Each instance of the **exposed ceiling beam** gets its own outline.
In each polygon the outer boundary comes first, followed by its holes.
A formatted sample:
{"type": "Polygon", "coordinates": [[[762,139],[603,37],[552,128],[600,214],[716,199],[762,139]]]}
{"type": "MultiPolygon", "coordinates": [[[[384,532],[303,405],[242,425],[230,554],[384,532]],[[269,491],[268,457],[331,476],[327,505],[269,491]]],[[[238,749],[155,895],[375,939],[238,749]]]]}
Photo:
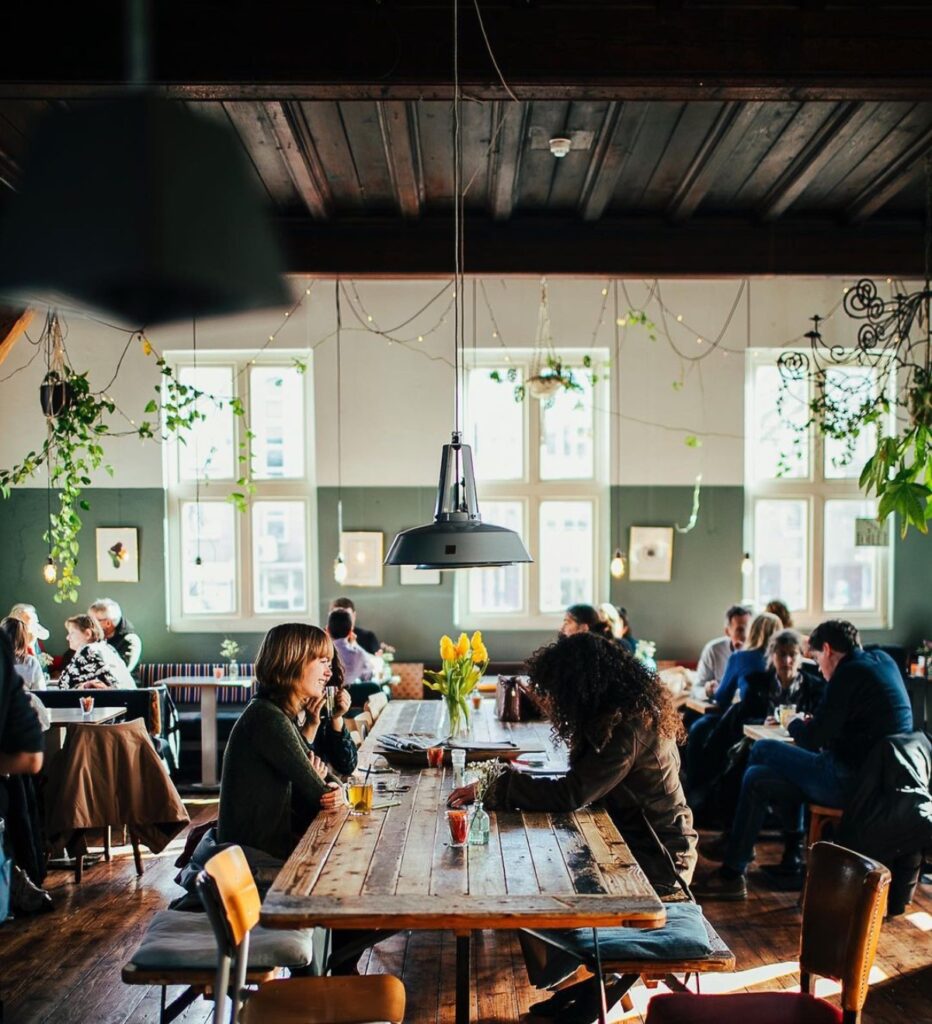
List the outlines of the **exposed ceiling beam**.
{"type": "Polygon", "coordinates": [[[912,145],[889,164],[882,174],[864,189],[849,206],[846,211],[848,219],[853,223],[859,223],[872,216],[879,210],[910,181],[918,163],[922,161],[932,148],[932,126],[916,138],[912,145]]]}
{"type": "Polygon", "coordinates": [[[493,220],[507,221],[512,214],[521,159],[526,142],[530,104],[520,105],[508,101],[496,102],[492,114],[492,130],[495,136],[492,149],[488,189],[493,220]]]}
{"type": "Polygon", "coordinates": [[[377,103],[379,123],[387,162],[397,203],[402,216],[407,219],[414,219],[420,216],[424,192],[420,166],[417,118],[407,102],[399,101],[387,101],[377,103]]]}
{"type": "MultiPolygon", "coordinates": [[[[527,5],[486,0],[482,7],[485,29],[504,77],[521,99],[827,100],[932,98],[928,56],[932,49],[932,6],[915,3],[885,3],[877,16],[864,17],[864,3],[766,4],[723,0],[713,5],[539,2],[527,5]]],[[[450,99],[451,18],[449,1],[396,0],[392,3],[301,4],[272,0],[226,4],[220,17],[215,0],[162,0],[152,6],[152,50],[157,81],[170,95],[194,99],[450,99]]],[[[51,20],[42,5],[6,4],[0,10],[0,32],[6,38],[42,38],[41,48],[18,47],[3,55],[1,96],[83,98],[120,92],[125,73],[123,23],[104,5],[64,5],[51,20]]],[[[502,99],[506,94],[492,67],[471,6],[464,3],[460,18],[460,70],[465,93],[478,98],[502,99]]]]}
{"type": "MultiPolygon", "coordinates": [[[[552,274],[695,277],[777,275],[884,276],[909,277],[922,275],[921,223],[868,221],[863,227],[841,226],[831,220],[782,220],[769,224],[718,218],[696,218],[678,226],[665,220],[607,218],[597,222],[551,218],[514,218],[504,224],[468,218],[465,228],[465,266],[468,273],[531,275],[552,274]]],[[[293,222],[281,225],[289,252],[288,267],[294,273],[398,277],[411,276],[448,276],[452,243],[452,218],[423,218],[414,224],[388,220],[362,219],[309,225],[293,222]]]]}
{"type": "Polygon", "coordinates": [[[773,220],[783,215],[815,178],[828,162],[868,119],[873,109],[873,105],[847,102],[840,104],[812,137],[769,191],[762,202],[760,214],[763,220],[773,220]]]}
{"type": "Polygon", "coordinates": [[[630,156],[649,108],[646,104],[636,103],[622,104],[612,104],[607,111],[602,129],[598,134],[598,147],[593,154],[582,191],[579,209],[583,219],[589,221],[601,219],[614,194],[617,183],[630,156]]]}
{"type": "Polygon", "coordinates": [[[687,170],[668,207],[668,215],[676,222],[687,220],[695,212],[723,165],[730,157],[735,146],[748,129],[761,108],[760,102],[746,103],[729,103],[723,107],[687,170]]]}
{"type": "Polygon", "coordinates": [[[317,220],[325,220],[330,216],[332,208],[332,195],[312,138],[299,105],[291,103],[266,102],[263,106],[271,129],[278,143],[279,148],[296,190],[303,200],[310,214],[317,220]]]}
{"type": "Polygon", "coordinates": [[[7,358],[17,340],[29,325],[34,316],[34,310],[28,309],[16,308],[0,304],[0,365],[7,358]]]}

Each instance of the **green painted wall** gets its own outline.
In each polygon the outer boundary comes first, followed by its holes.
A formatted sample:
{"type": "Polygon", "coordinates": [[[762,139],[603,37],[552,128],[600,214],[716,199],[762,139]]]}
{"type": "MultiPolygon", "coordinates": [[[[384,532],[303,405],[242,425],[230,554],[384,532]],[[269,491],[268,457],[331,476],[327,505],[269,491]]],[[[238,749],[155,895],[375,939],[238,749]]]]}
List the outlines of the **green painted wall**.
{"type": "MultiPolygon", "coordinates": [[[[120,602],[145,639],[145,661],[206,660],[217,657],[221,635],[167,632],[164,572],[164,496],[161,489],[90,489],[78,571],[84,580],[78,606],[56,605],[40,574],[45,558],[46,495],[44,489],[20,489],[0,505],[0,531],[4,553],[0,565],[0,613],[17,601],[31,601],[53,634],[48,646],[54,653],[64,648],[63,618],[105,593],[120,602]],[[96,584],[93,530],[99,526],[136,526],[140,532],[140,584],[96,584]]],[[[636,635],[657,641],[659,657],[694,658],[703,642],[719,632],[723,610],[740,597],[743,501],[741,487],[705,487],[698,525],[690,534],[674,534],[673,580],[669,583],[612,582],[611,599],[628,608],[636,635]]],[[[383,588],[355,588],[348,591],[361,608],[360,621],[397,647],[400,659],[434,659],[439,635],[453,630],[453,576],[447,572],[438,586],[400,586],[398,568],[386,567],[383,588]]],[[[932,634],[932,603],[929,599],[929,581],[932,576],[932,538],[912,532],[906,542],[895,542],[894,630],[864,634],[868,641],[915,643],[932,634]]],[[[383,531],[387,546],[397,530],[429,521],[433,511],[433,488],[344,488],[344,529],[383,531]]],[[[626,547],[629,525],[668,525],[687,522],[693,493],[690,487],[613,487],[612,492],[612,540],[626,547]]],[[[336,545],[336,488],[321,488],[318,493],[321,606],[318,621],[325,617],[328,600],[338,593],[330,572],[336,545]]],[[[553,636],[552,632],[488,633],[489,648],[496,659],[517,660],[553,636]]],[[[233,634],[252,658],[262,636],[233,634]]]]}

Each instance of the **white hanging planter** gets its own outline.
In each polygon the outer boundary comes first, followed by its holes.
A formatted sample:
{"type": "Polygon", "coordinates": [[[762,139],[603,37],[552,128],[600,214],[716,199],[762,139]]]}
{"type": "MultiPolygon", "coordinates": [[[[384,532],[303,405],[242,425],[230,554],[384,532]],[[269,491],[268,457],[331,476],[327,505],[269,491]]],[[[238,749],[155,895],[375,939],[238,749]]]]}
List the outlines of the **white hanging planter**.
{"type": "Polygon", "coordinates": [[[540,400],[551,397],[567,386],[564,378],[555,374],[545,374],[530,377],[527,381],[527,391],[532,397],[540,400]]]}

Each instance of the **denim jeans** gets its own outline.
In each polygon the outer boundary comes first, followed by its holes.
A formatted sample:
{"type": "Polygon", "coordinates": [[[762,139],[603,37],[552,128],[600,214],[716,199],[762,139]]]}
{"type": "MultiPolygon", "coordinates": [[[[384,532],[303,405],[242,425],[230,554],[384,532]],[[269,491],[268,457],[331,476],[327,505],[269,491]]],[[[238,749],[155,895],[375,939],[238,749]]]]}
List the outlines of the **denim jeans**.
{"type": "Polygon", "coordinates": [[[802,831],[803,804],[808,802],[843,808],[850,795],[855,779],[854,771],[841,764],[828,753],[814,753],[789,743],[777,740],[760,740],[754,744],[743,782],[734,821],[729,836],[724,863],[731,870],[744,873],[753,858],[754,845],[769,808],[773,807],[782,816],[785,832],[802,831]]]}

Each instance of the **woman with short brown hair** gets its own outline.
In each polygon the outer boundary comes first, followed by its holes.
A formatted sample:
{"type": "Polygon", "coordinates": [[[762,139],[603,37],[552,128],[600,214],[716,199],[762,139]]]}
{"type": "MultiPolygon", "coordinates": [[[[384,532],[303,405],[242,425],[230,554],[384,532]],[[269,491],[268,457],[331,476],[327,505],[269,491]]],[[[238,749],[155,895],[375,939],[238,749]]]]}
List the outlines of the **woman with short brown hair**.
{"type": "Polygon", "coordinates": [[[101,627],[91,615],[83,614],[67,618],[65,622],[68,644],[74,655],[59,677],[60,688],[97,689],[115,688],[135,689],[136,685],[125,664],[116,652],[106,643],[101,627]]]}
{"type": "Polygon", "coordinates": [[[221,843],[230,842],[259,849],[276,858],[286,859],[319,810],[337,808],[343,799],[338,785],[325,783],[326,765],[314,753],[298,722],[305,710],[322,705],[325,687],[332,676],[333,645],[327,634],[317,627],[297,622],[274,627],[264,637],[255,661],[257,692],[233,727],[224,755],[219,806],[218,838],[221,843]]]}

